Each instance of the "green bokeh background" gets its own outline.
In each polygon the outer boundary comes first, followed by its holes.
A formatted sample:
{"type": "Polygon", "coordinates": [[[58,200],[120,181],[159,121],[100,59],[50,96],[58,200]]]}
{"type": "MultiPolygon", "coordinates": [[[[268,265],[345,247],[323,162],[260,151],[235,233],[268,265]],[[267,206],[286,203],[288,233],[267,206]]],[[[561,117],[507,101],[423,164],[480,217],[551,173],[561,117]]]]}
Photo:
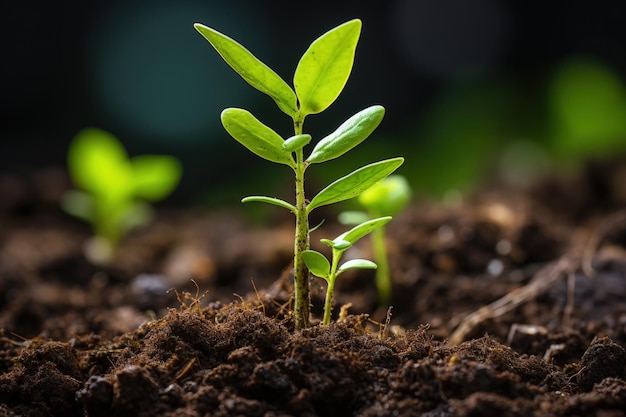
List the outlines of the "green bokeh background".
{"type": "Polygon", "coordinates": [[[617,2],[551,2],[540,7],[525,2],[477,1],[418,2],[407,0],[376,2],[322,0],[308,5],[305,12],[295,12],[291,1],[149,1],[144,0],[54,4],[9,4],[3,14],[4,65],[0,74],[0,106],[5,121],[0,127],[0,177],[64,164],[69,142],[78,131],[91,125],[111,132],[122,141],[130,154],[165,153],[178,157],[184,164],[183,182],[169,202],[178,205],[237,205],[242,196],[261,193],[291,200],[293,194],[290,169],[260,160],[231,139],[220,125],[219,114],[224,107],[244,107],[285,137],[293,135],[289,120],[269,99],[248,86],[228,68],[191,26],[196,21],[212,26],[241,42],[289,83],[298,60],[310,42],[330,28],[357,16],[363,20],[363,30],[352,75],[342,95],[325,113],[308,117],[305,128],[315,143],[356,112],[375,103],[387,108],[385,119],[374,135],[342,159],[311,168],[307,185],[312,192],[365,163],[400,155],[407,158],[399,173],[409,178],[416,198],[443,198],[451,192],[466,192],[489,180],[526,186],[555,171],[573,175],[590,159],[619,158],[626,151],[626,37],[622,20],[626,7],[617,2]]]}

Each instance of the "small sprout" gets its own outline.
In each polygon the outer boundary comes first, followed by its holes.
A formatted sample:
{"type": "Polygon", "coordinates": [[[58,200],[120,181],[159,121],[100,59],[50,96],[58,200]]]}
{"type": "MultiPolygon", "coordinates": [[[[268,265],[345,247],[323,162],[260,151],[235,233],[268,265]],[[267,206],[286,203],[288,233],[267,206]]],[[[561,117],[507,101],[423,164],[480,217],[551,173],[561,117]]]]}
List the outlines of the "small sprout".
{"type": "Polygon", "coordinates": [[[62,206],[67,212],[92,224],[94,236],[86,252],[96,262],[107,262],[114,253],[123,235],[132,228],[146,224],[152,218],[152,210],[148,203],[163,199],[169,195],[179,183],[182,171],[181,164],[174,157],[163,155],[147,155],[129,158],[122,144],[112,135],[100,129],[88,128],[79,132],[70,145],[68,153],[68,169],[73,182],[81,190],[72,190],[65,194],[62,200],[62,206]]]}
{"type": "MultiPolygon", "coordinates": [[[[351,73],[362,24],[359,19],[353,19],[327,32],[314,41],[299,60],[293,78],[293,88],[271,69],[240,44],[212,28],[197,23],[193,26],[211,45],[230,67],[254,88],[271,97],[281,111],[290,116],[293,122],[294,135],[286,140],[246,110],[237,108],[226,108],[220,116],[225,129],[236,141],[261,158],[290,167],[295,175],[296,200],[294,204],[276,198],[264,196],[252,196],[244,198],[243,202],[263,202],[285,208],[295,215],[294,260],[294,320],[296,329],[308,328],[310,313],[309,272],[302,253],[309,253],[310,241],[309,214],[316,208],[353,198],[391,174],[403,163],[404,158],[394,158],[372,163],[356,170],[333,182],[307,202],[304,189],[305,171],[309,166],[334,159],[344,154],[365,140],[381,123],[385,110],[382,106],[373,105],[350,117],[333,132],[319,141],[314,147],[310,155],[305,159],[304,148],[311,140],[311,136],[303,133],[303,126],[306,116],[322,112],[335,101],[343,89],[351,73]]],[[[322,274],[326,266],[316,254],[307,256],[317,272],[322,274]]],[[[333,252],[347,249],[343,242],[333,242],[342,249],[333,246],[333,252]]],[[[354,263],[347,265],[352,268],[360,266],[354,263]]],[[[335,265],[334,274],[339,272],[335,265]]]]}
{"type": "Polygon", "coordinates": [[[321,239],[321,242],[331,247],[332,251],[331,262],[322,254],[313,250],[307,250],[303,251],[302,256],[304,261],[311,273],[327,281],[327,291],[325,300],[324,313],[322,324],[329,324],[331,320],[333,294],[336,278],[343,272],[354,269],[376,269],[377,265],[373,262],[363,259],[354,259],[346,262],[339,266],[339,262],[343,253],[351,247],[357,241],[369,233],[381,227],[393,218],[389,216],[369,220],[356,226],[332,240],[326,239],[321,239]]]}
{"type": "MultiPolygon", "coordinates": [[[[358,196],[358,201],[367,212],[357,211],[350,211],[341,213],[338,220],[345,224],[356,224],[364,222],[369,218],[396,214],[403,210],[410,201],[412,192],[406,178],[400,175],[391,175],[368,189],[358,196]]],[[[376,273],[376,283],[379,301],[379,305],[387,305],[391,300],[392,283],[389,268],[388,258],[386,249],[384,227],[380,227],[372,233],[372,243],[375,260],[378,266],[376,273]]]]}

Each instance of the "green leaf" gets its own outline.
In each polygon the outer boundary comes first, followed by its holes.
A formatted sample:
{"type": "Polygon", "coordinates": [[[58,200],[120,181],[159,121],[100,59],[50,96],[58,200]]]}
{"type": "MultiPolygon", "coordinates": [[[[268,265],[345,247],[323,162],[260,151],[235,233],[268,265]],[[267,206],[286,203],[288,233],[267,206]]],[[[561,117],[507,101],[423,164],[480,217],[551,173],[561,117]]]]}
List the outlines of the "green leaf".
{"type": "Polygon", "coordinates": [[[584,160],[612,155],[616,150],[624,149],[624,139],[626,135],[626,88],[622,77],[605,64],[589,59],[572,59],[561,65],[555,72],[549,90],[549,106],[552,130],[551,134],[552,148],[562,156],[584,160]]]}
{"type": "Polygon", "coordinates": [[[350,260],[341,265],[338,269],[336,275],[338,275],[348,270],[355,269],[377,269],[377,265],[373,262],[368,260],[362,259],[353,259],[355,260],[350,260]]]}
{"type": "Polygon", "coordinates": [[[333,246],[333,242],[332,240],[323,238],[324,239],[320,239],[320,242],[332,248],[333,246]]]}
{"type": "Polygon", "coordinates": [[[385,113],[384,106],[375,105],[361,111],[350,118],[341,125],[331,134],[319,141],[306,161],[312,163],[317,163],[324,162],[339,157],[362,142],[375,130],[382,120],[385,113]]]}
{"type": "Polygon", "coordinates": [[[181,164],[176,158],[165,155],[142,155],[132,159],[134,194],[139,197],[149,201],[158,201],[168,196],[176,187],[180,180],[182,172],[182,168],[181,164]]]}
{"type": "Polygon", "coordinates": [[[295,168],[296,165],[290,152],[284,151],[283,146],[284,140],[275,132],[270,128],[262,123],[249,112],[243,109],[235,108],[227,108],[222,112],[221,117],[222,123],[224,127],[232,137],[258,156],[273,162],[284,164],[295,168]]]}
{"type": "Polygon", "coordinates": [[[366,212],[362,211],[346,211],[339,213],[338,220],[341,224],[348,225],[356,225],[368,221],[371,217],[366,212]]]}
{"type": "Polygon", "coordinates": [[[346,240],[340,240],[334,239],[336,240],[330,241],[330,246],[334,249],[338,251],[343,252],[350,248],[352,245],[352,243],[346,240]]]}
{"type": "Polygon", "coordinates": [[[390,221],[393,217],[387,216],[370,220],[365,222],[358,225],[346,232],[340,235],[332,241],[336,244],[346,241],[352,244],[356,243],[360,239],[371,232],[375,229],[382,226],[390,221]]]}
{"type": "Polygon", "coordinates": [[[316,195],[307,207],[308,214],[315,208],[346,200],[357,196],[364,191],[393,172],[404,162],[404,158],[398,157],[373,163],[360,168],[330,184],[316,195]]]}
{"type": "Polygon", "coordinates": [[[148,224],[152,219],[154,215],[153,209],[149,204],[141,202],[135,202],[128,206],[121,217],[119,227],[120,225],[121,230],[125,232],[134,228],[148,224]]]}
{"type": "Polygon", "coordinates": [[[391,175],[369,188],[358,197],[359,203],[374,215],[394,215],[402,210],[410,201],[412,192],[409,184],[405,177],[398,175],[391,175]]]}
{"type": "Polygon", "coordinates": [[[274,205],[285,208],[289,210],[294,213],[296,212],[296,208],[289,203],[283,200],[275,198],[263,196],[251,196],[241,199],[242,203],[253,202],[262,202],[274,205]]]}
{"type": "Polygon", "coordinates": [[[95,215],[95,209],[93,197],[85,192],[77,190],[69,190],[62,195],[61,202],[62,208],[68,213],[76,217],[89,222],[93,222],[95,215]]]}
{"type": "Polygon", "coordinates": [[[292,152],[301,149],[308,144],[311,140],[311,135],[307,134],[299,134],[301,135],[296,135],[289,138],[285,140],[283,144],[283,148],[285,151],[292,152]]]}
{"type": "Polygon", "coordinates": [[[298,63],[294,77],[294,86],[300,106],[301,115],[315,114],[324,110],[334,102],[344,88],[352,69],[356,48],[359,38],[362,24],[359,19],[354,19],[335,28],[326,33],[313,42],[298,63]]]}
{"type": "Polygon", "coordinates": [[[302,252],[302,258],[311,273],[326,280],[330,279],[329,278],[330,270],[330,264],[326,257],[320,253],[316,251],[310,250],[306,250],[302,252]]]}
{"type": "Polygon", "coordinates": [[[77,186],[90,193],[110,197],[117,197],[132,194],[132,169],[129,163],[127,154],[121,143],[112,135],[104,130],[93,128],[87,128],[80,131],[73,140],[68,151],[68,168],[73,181],[77,186]]]}
{"type": "Polygon", "coordinates": [[[229,66],[234,70],[247,82],[256,89],[270,96],[282,111],[290,116],[294,116],[298,111],[296,95],[292,88],[279,76],[271,69],[257,58],[249,51],[239,43],[219,32],[202,24],[196,23],[194,27],[214,48],[229,66]]]}

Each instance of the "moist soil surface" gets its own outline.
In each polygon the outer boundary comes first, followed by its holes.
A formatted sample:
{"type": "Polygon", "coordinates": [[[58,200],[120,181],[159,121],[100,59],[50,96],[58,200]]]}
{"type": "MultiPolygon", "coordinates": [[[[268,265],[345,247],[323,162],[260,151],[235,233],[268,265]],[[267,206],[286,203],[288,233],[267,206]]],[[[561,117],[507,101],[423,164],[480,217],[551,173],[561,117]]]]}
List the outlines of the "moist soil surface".
{"type": "MultiPolygon", "coordinates": [[[[293,218],[276,217],[259,227],[233,210],[158,210],[155,222],[128,235],[110,264],[90,263],[83,248],[90,234],[88,226],[60,212],[57,199],[69,185],[64,174],[53,169],[23,177],[0,177],[0,371],[0,416],[622,416],[626,415],[626,169],[622,163],[591,164],[579,178],[551,179],[526,190],[490,184],[467,198],[446,203],[418,201],[391,222],[385,229],[394,284],[391,305],[378,305],[372,270],[343,274],[337,282],[333,324],[319,325],[325,282],[312,277],[313,327],[299,331],[293,327],[291,267],[293,218]]],[[[327,212],[327,222],[311,236],[314,247],[321,237],[334,237],[346,228],[331,221],[335,214],[327,212]]],[[[362,239],[345,257],[370,257],[368,239],[362,239]]]]}

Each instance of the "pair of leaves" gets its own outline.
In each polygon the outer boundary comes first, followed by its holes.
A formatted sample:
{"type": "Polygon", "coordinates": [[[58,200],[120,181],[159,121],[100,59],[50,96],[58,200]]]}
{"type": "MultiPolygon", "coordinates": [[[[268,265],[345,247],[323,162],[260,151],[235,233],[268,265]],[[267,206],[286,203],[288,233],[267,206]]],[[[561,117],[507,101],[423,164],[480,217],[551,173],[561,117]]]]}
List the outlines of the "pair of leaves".
{"type": "MultiPolygon", "coordinates": [[[[351,260],[346,262],[339,267],[334,275],[331,270],[331,265],[327,258],[319,252],[311,250],[307,250],[302,253],[303,259],[310,271],[315,275],[328,280],[333,280],[341,273],[351,269],[376,269],[376,264],[368,260],[360,259],[351,260]]],[[[381,227],[392,219],[390,216],[386,216],[370,220],[360,224],[332,240],[322,240],[322,242],[330,246],[333,250],[333,258],[340,258],[343,253],[356,242],[377,228],[381,227]]]]}
{"type": "Polygon", "coordinates": [[[322,254],[313,250],[306,250],[302,252],[302,258],[311,273],[329,282],[345,271],[353,269],[376,269],[377,265],[371,261],[363,259],[355,259],[347,261],[338,268],[334,276],[331,277],[331,265],[327,258],[322,254]]]}
{"type": "MultiPolygon", "coordinates": [[[[311,139],[310,135],[297,135],[284,141],[279,134],[261,122],[248,111],[240,108],[228,108],[223,111],[221,115],[222,124],[228,133],[236,140],[253,153],[260,157],[273,162],[287,165],[295,169],[297,165],[291,153],[301,149],[309,143],[311,139]]],[[[356,146],[368,137],[378,126],[382,120],[385,110],[382,106],[376,105],[367,108],[356,114],[347,120],[332,133],[319,141],[307,159],[307,163],[321,163],[337,158],[356,146]]]]}
{"type": "Polygon", "coordinates": [[[68,153],[68,168],[73,181],[83,191],[73,190],[65,195],[62,203],[65,210],[74,215],[92,223],[97,233],[114,242],[119,236],[128,229],[144,223],[150,218],[151,210],[147,204],[136,201],[137,199],[153,202],[164,198],[172,192],[180,180],[182,169],[180,162],[171,156],[163,155],[145,155],[130,159],[121,143],[112,135],[100,129],[90,128],[80,131],[71,144],[68,153]]]}
{"type": "MultiPolygon", "coordinates": [[[[246,81],[255,88],[271,97],[282,111],[301,122],[307,114],[319,113],[332,104],[343,89],[352,70],[353,62],[362,24],[360,20],[355,19],[337,27],[324,34],[311,44],[298,63],[294,77],[294,91],[282,78],[239,43],[212,28],[197,23],[193,26],[209,42],[225,61],[229,65],[246,81]]],[[[294,168],[296,164],[291,153],[304,147],[308,141],[290,141],[286,147],[278,134],[262,123],[246,110],[230,108],[225,110],[221,116],[222,123],[227,131],[239,142],[255,154],[270,161],[287,165],[294,168]]],[[[373,106],[349,119],[333,133],[319,143],[309,158],[309,163],[318,163],[338,157],[361,142],[378,126],[384,114],[384,109],[380,106],[373,106]]]]}
{"type": "Polygon", "coordinates": [[[315,114],[324,110],[334,102],[344,87],[350,75],[362,24],[359,19],[354,19],[339,26],[324,34],[311,44],[298,63],[293,79],[295,91],[277,74],[239,43],[214,29],[198,23],[194,24],[195,29],[209,42],[228,65],[253,87],[271,97],[282,111],[295,119],[299,115],[302,119],[308,114],[315,114]]]}

